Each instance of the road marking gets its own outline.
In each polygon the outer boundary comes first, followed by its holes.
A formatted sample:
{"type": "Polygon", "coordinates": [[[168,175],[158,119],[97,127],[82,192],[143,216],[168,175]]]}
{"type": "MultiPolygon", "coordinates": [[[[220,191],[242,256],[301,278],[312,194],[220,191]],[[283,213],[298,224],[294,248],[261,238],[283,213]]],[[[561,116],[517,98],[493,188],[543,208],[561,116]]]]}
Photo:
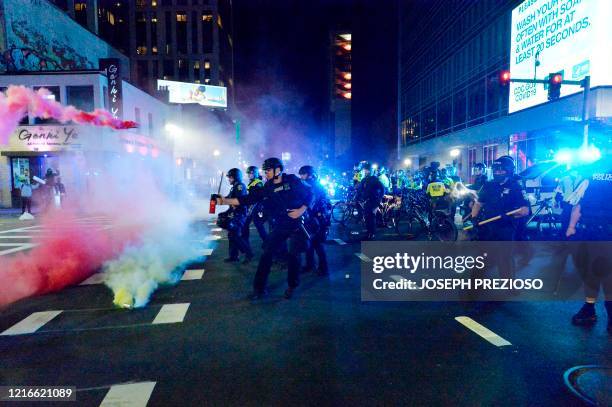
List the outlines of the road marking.
{"type": "Polygon", "coordinates": [[[37,312],[33,313],[21,321],[6,330],[0,334],[0,336],[10,336],[15,335],[30,334],[35,332],[62,312],[61,310],[57,311],[51,311],[37,312]]]}
{"type": "Polygon", "coordinates": [[[0,256],[6,255],[17,252],[31,249],[37,246],[38,246],[38,244],[30,243],[0,243],[0,247],[15,247],[12,249],[8,249],[0,251],[0,256]]]}
{"type": "Polygon", "coordinates": [[[342,239],[335,238],[337,239],[333,239],[337,244],[342,245],[346,245],[346,241],[345,243],[342,239]]]}
{"type": "Polygon", "coordinates": [[[0,236],[0,239],[30,239],[34,238],[34,236],[22,235],[14,235],[12,236],[0,236]]]}
{"type": "Polygon", "coordinates": [[[177,323],[183,321],[190,304],[191,303],[181,303],[177,304],[169,304],[163,305],[152,323],[153,324],[160,324],[177,323]]]}
{"type": "Polygon", "coordinates": [[[210,236],[206,236],[204,240],[207,241],[221,240],[221,236],[217,235],[208,235],[210,236]]]}
{"type": "Polygon", "coordinates": [[[204,269],[197,269],[193,270],[186,270],[183,275],[181,279],[182,281],[193,280],[198,280],[202,278],[205,271],[204,269]]]}
{"type": "Polygon", "coordinates": [[[29,231],[35,228],[36,228],[40,227],[36,225],[36,226],[25,227],[7,230],[0,231],[0,234],[6,234],[14,232],[24,232],[29,231]]]}
{"type": "Polygon", "coordinates": [[[468,317],[464,316],[455,317],[455,320],[460,323],[486,340],[492,344],[499,347],[504,346],[511,346],[512,344],[508,341],[493,332],[487,328],[468,317]]]}
{"type": "Polygon", "coordinates": [[[95,273],[85,280],[78,285],[82,285],[81,286],[87,285],[91,285],[100,284],[104,283],[105,279],[105,274],[103,273],[95,273]]]}
{"type": "Polygon", "coordinates": [[[147,405],[156,384],[156,382],[142,382],[140,383],[134,383],[117,385],[113,385],[108,392],[99,407],[115,407],[119,406],[144,407],[147,405]]]}
{"type": "Polygon", "coordinates": [[[208,256],[212,255],[213,249],[205,249],[203,250],[203,254],[204,256],[208,256]]]}
{"type": "Polygon", "coordinates": [[[224,229],[220,228],[214,228],[210,230],[213,232],[220,232],[224,229]]]}
{"type": "Polygon", "coordinates": [[[361,260],[365,262],[371,262],[372,260],[368,257],[362,253],[355,253],[356,256],[361,260]]]}

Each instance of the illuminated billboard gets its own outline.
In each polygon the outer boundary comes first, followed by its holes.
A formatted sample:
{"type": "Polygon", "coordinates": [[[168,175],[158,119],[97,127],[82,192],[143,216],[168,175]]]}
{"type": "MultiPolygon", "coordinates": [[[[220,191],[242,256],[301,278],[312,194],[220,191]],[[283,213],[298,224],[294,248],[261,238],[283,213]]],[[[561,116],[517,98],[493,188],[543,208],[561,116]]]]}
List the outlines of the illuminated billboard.
{"type": "Polygon", "coordinates": [[[158,90],[166,87],[169,92],[169,103],[187,104],[196,103],[203,106],[227,108],[227,88],[223,87],[173,81],[165,80],[157,80],[157,86],[158,90]]]}
{"type": "MultiPolygon", "coordinates": [[[[550,73],[560,72],[565,80],[579,80],[590,74],[592,87],[612,84],[612,52],[610,52],[610,41],[612,37],[612,1],[606,0],[526,0],[512,11],[511,45],[510,54],[510,71],[513,79],[547,79],[550,73]]],[[[548,89],[542,84],[510,83],[509,113],[547,102],[548,89]]],[[[562,85],[560,97],[582,91],[580,86],[562,85]]]]}

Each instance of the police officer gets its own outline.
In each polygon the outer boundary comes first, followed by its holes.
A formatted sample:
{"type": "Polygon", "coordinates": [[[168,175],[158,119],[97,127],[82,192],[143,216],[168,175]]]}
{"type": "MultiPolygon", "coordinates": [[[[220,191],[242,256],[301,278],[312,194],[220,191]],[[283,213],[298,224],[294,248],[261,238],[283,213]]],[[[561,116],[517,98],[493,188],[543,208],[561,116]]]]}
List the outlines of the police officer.
{"type": "MultiPolygon", "coordinates": [[[[243,228],[247,214],[246,207],[235,206],[231,206],[227,211],[219,215],[219,226],[228,230],[229,252],[229,257],[224,260],[226,262],[239,262],[239,253],[243,252],[245,255],[244,263],[248,263],[253,258],[253,254],[248,241],[242,235],[243,228]]],[[[232,168],[227,172],[227,176],[231,189],[226,198],[238,198],[246,195],[247,191],[246,187],[242,181],[242,172],[237,168],[232,168]]]]}
{"type": "Polygon", "coordinates": [[[357,189],[357,195],[358,199],[364,201],[365,218],[367,231],[367,240],[375,240],[376,224],[376,212],[380,204],[381,204],[384,193],[384,187],[377,176],[372,175],[372,167],[370,163],[364,162],[361,166],[364,176],[357,189]]]}
{"type": "Polygon", "coordinates": [[[472,174],[474,177],[474,183],[468,187],[473,190],[478,191],[484,186],[488,179],[486,175],[486,171],[487,167],[486,164],[480,162],[475,164],[472,168],[472,174]]]}
{"type": "Polygon", "coordinates": [[[251,300],[259,300],[267,294],[266,287],[274,255],[288,240],[288,251],[287,255],[288,271],[288,287],[285,293],[285,297],[290,299],[299,283],[299,253],[305,249],[308,243],[306,233],[303,224],[303,216],[310,205],[313,197],[312,190],[295,175],[283,173],[284,166],[281,160],[277,158],[267,158],[262,165],[267,182],[262,189],[254,190],[252,194],[231,199],[217,197],[218,203],[244,206],[262,202],[266,210],[270,215],[271,229],[265,242],[254,280],[254,290],[251,300]]]}
{"type": "Polygon", "coordinates": [[[317,176],[312,166],[308,165],[300,167],[299,172],[300,178],[312,188],[313,196],[313,204],[309,209],[308,224],[311,234],[311,243],[306,253],[306,271],[315,270],[314,257],[315,251],[319,260],[319,266],[317,271],[320,276],[325,276],[329,274],[327,259],[323,243],[324,244],[327,238],[331,221],[331,204],[328,198],[326,190],[317,182],[317,176]]]}
{"type": "Polygon", "coordinates": [[[612,199],[612,160],[608,157],[588,170],[591,176],[580,184],[568,197],[568,203],[573,205],[570,221],[565,236],[573,240],[589,241],[581,246],[575,256],[578,270],[583,277],[586,301],[580,310],[572,317],[572,324],[587,326],[596,323],[595,303],[600,291],[603,290],[608,318],[607,332],[612,335],[612,255],[609,251],[606,243],[612,239],[612,212],[609,207],[612,199]],[[582,229],[577,231],[577,225],[582,225],[582,229]]]}
{"type": "Polygon", "coordinates": [[[480,191],[477,202],[472,207],[472,218],[482,220],[501,215],[501,219],[478,228],[479,240],[510,241],[514,239],[515,224],[514,219],[527,216],[529,212],[529,204],[524,188],[514,174],[515,169],[514,160],[509,156],[501,156],[493,164],[493,180],[486,182],[480,191]],[[509,211],[519,210],[511,215],[506,215],[509,211]]]}
{"type": "MultiPolygon", "coordinates": [[[[247,217],[243,228],[242,235],[247,242],[249,241],[250,229],[249,229],[251,222],[254,224],[261,239],[265,241],[267,234],[265,227],[265,220],[263,207],[261,203],[257,203],[250,206],[247,212],[247,217]]],[[[256,166],[249,166],[247,169],[247,174],[249,181],[247,188],[248,194],[253,194],[255,190],[263,188],[264,184],[260,175],[259,170],[256,166]]]]}

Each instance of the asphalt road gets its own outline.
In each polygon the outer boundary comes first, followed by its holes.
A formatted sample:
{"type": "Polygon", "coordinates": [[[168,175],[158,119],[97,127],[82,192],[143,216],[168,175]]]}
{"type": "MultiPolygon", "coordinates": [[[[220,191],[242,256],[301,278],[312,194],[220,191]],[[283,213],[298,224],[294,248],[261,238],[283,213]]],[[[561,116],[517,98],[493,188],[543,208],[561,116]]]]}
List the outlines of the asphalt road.
{"type": "MultiPolygon", "coordinates": [[[[582,405],[563,383],[563,372],[576,365],[611,365],[612,345],[605,328],[605,310],[598,304],[599,323],[591,329],[574,327],[568,321],[581,304],[577,302],[510,303],[489,304],[428,302],[366,303],[360,301],[360,244],[331,240],[338,237],[334,230],[327,245],[331,273],[329,279],[306,273],[293,299],[283,300],[286,272],[277,265],[270,278],[271,297],[256,304],[246,300],[256,265],[229,265],[222,262],[228,251],[224,233],[216,231],[218,245],[204,263],[191,265],[192,279],[158,290],[146,308],[134,311],[113,309],[111,291],[101,284],[75,286],[53,294],[22,300],[0,311],[0,385],[76,386],[78,405],[141,405],[160,406],[213,405],[482,405],[514,406],[519,405],[582,405]],[[31,333],[15,334],[27,322],[39,317],[38,329],[31,333]]],[[[0,236],[31,236],[27,230],[5,223],[0,224],[0,236]]],[[[250,240],[257,254],[261,243],[254,229],[250,240]]],[[[27,245],[28,237],[0,240],[27,245]]]]}

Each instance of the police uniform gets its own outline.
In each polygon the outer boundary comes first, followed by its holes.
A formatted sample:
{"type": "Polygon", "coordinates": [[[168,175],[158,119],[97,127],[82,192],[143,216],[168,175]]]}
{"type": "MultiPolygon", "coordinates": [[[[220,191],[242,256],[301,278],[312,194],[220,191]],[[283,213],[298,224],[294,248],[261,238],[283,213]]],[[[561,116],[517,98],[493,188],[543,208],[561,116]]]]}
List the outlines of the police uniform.
{"type": "MultiPolygon", "coordinates": [[[[248,259],[252,258],[253,254],[249,244],[249,241],[243,237],[242,233],[247,215],[247,207],[235,206],[228,209],[225,214],[230,220],[227,224],[229,248],[229,260],[237,260],[240,252],[244,253],[248,259]]],[[[238,181],[233,184],[229,194],[225,198],[239,198],[245,196],[247,193],[247,189],[244,183],[238,181]]]]}
{"type": "Polygon", "coordinates": [[[368,175],[360,183],[358,187],[358,197],[365,201],[364,207],[365,213],[365,218],[368,235],[368,238],[373,238],[376,231],[376,216],[374,212],[376,208],[378,208],[381,203],[384,193],[384,186],[376,176],[368,175]]]}
{"type": "MultiPolygon", "coordinates": [[[[608,318],[608,332],[612,334],[612,254],[609,249],[609,242],[612,238],[612,212],[609,205],[612,200],[612,164],[609,159],[589,169],[592,175],[572,192],[568,198],[568,202],[574,205],[580,204],[580,215],[579,223],[582,227],[577,231],[577,235],[572,237],[572,240],[586,241],[580,244],[573,258],[576,265],[584,281],[585,293],[586,298],[597,298],[601,289],[603,291],[608,318]]],[[[586,325],[590,323],[594,323],[596,319],[594,305],[586,303],[582,309],[572,318],[572,322],[577,325],[586,325]]]]}
{"type": "Polygon", "coordinates": [[[263,188],[255,190],[250,194],[238,198],[241,205],[253,205],[261,201],[270,217],[271,229],[264,243],[263,250],[254,280],[254,292],[262,294],[265,290],[275,252],[284,245],[285,241],[289,240],[287,259],[288,263],[288,285],[291,290],[299,286],[299,253],[307,247],[307,237],[303,227],[302,218],[294,219],[288,216],[288,210],[297,209],[303,206],[310,206],[313,196],[311,189],[296,176],[292,174],[280,174],[281,183],[267,181],[263,188]]]}
{"type": "MultiPolygon", "coordinates": [[[[254,224],[262,241],[265,241],[267,234],[265,227],[265,220],[263,208],[260,202],[249,207],[242,232],[242,236],[248,241],[250,234],[250,226],[251,222],[254,224]]],[[[252,194],[255,190],[263,188],[264,184],[260,178],[256,177],[247,184],[247,190],[248,194],[252,194]]]]}
{"type": "Polygon", "coordinates": [[[479,201],[482,205],[480,220],[483,220],[497,216],[502,215],[501,219],[482,226],[478,228],[478,234],[479,240],[498,241],[513,241],[515,236],[516,223],[512,216],[505,216],[505,214],[511,211],[525,206],[530,207],[525,190],[517,178],[510,176],[505,182],[501,183],[494,181],[487,181],[479,192],[479,201]]]}
{"type": "Polygon", "coordinates": [[[306,268],[310,269],[314,269],[314,255],[316,251],[319,261],[318,273],[323,275],[328,274],[329,270],[324,245],[329,231],[331,214],[331,204],[328,198],[326,190],[317,182],[314,177],[304,181],[312,188],[313,196],[313,205],[309,207],[308,226],[311,237],[311,243],[306,253],[306,268]]]}

